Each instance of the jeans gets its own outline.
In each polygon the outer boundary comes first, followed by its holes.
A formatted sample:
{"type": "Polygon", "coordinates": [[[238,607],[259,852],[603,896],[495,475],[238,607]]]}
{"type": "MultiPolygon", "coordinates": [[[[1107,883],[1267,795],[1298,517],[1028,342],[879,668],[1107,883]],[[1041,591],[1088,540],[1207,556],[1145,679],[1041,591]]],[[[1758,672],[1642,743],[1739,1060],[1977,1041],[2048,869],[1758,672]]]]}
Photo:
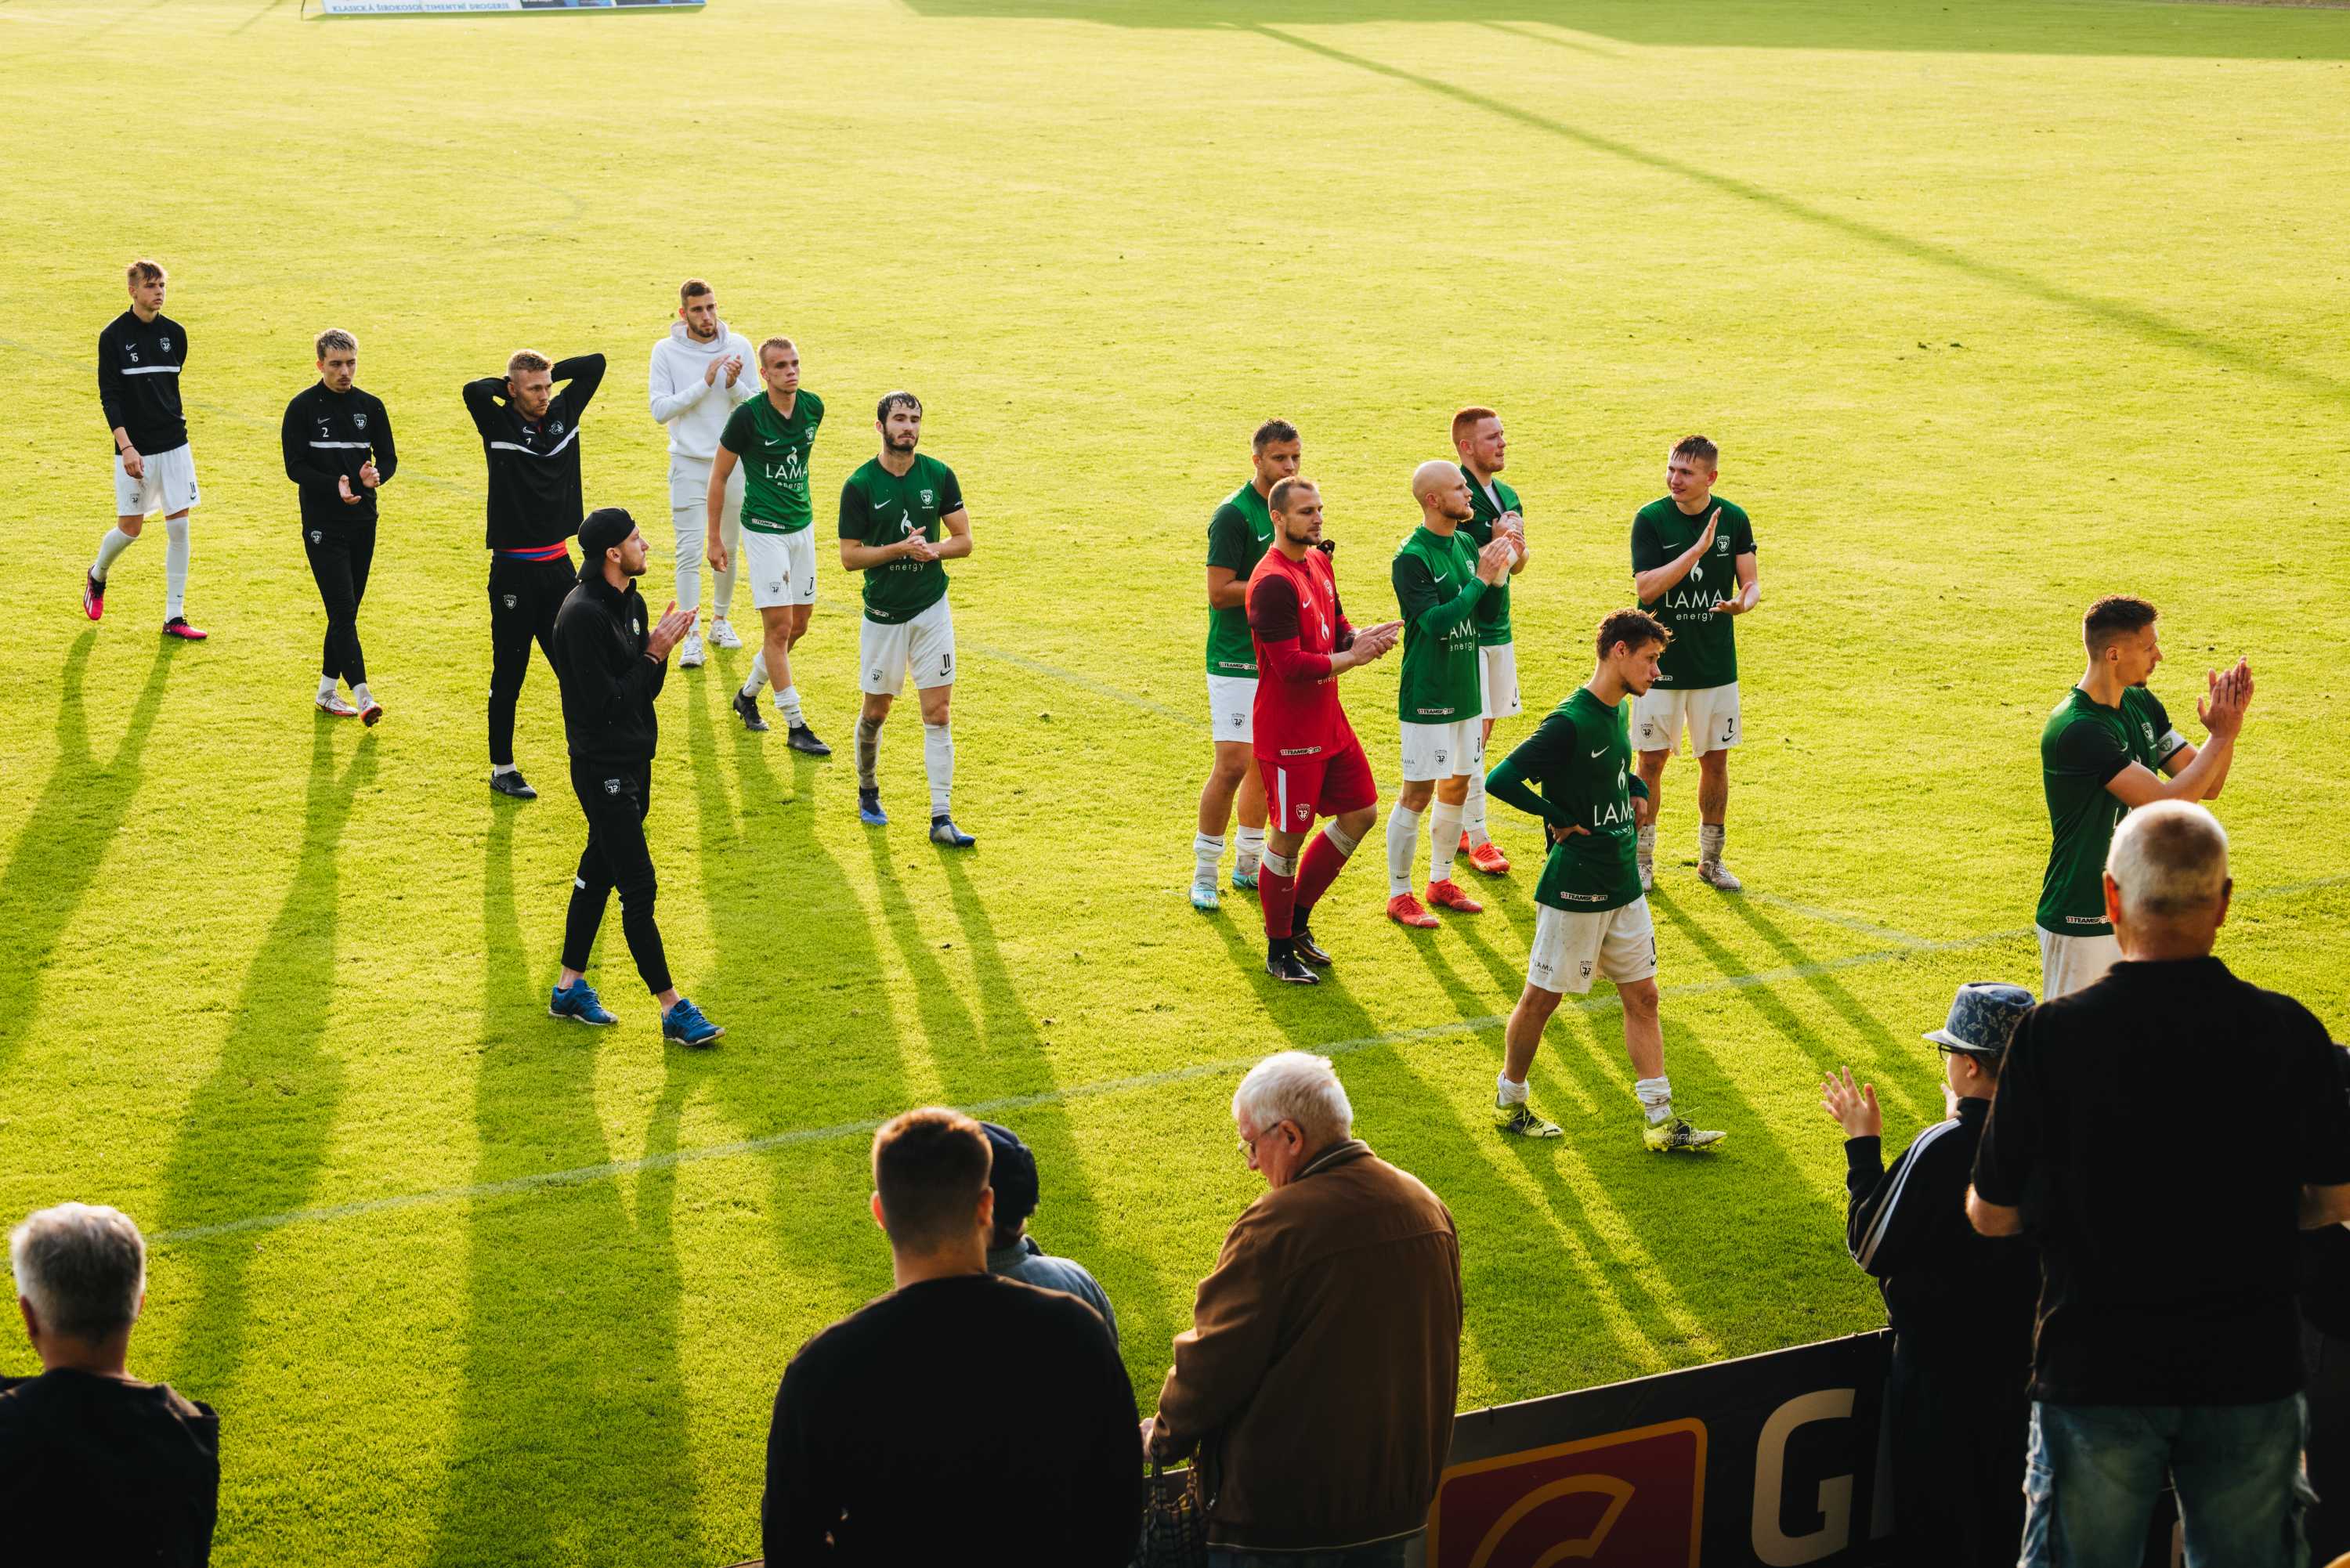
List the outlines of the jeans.
{"type": "Polygon", "coordinates": [[[1409,1537],[1367,1545],[1335,1550],[1294,1552],[1263,1551],[1211,1546],[1207,1559],[1209,1568],[1396,1568],[1404,1562],[1409,1537]]]}
{"type": "Polygon", "coordinates": [[[2301,1396],[2264,1404],[2215,1407],[2066,1406],[2035,1401],[2025,1485],[2027,1507],[2020,1568],[2138,1568],[2150,1514],[2168,1473],[2178,1493],[2189,1568],[2305,1568],[2302,1515],[2308,1498],[2299,1472],[2306,1415],[2301,1396]]]}

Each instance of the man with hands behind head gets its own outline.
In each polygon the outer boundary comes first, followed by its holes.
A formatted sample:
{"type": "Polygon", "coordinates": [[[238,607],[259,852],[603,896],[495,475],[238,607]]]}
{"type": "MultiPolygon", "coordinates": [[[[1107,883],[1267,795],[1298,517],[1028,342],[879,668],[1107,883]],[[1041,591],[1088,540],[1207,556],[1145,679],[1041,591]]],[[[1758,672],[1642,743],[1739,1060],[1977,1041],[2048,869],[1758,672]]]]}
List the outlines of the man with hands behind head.
{"type": "Polygon", "coordinates": [[[668,656],[692,628],[696,613],[671,606],[652,625],[633,581],[647,570],[647,545],[629,513],[615,507],[590,513],[579,530],[584,554],[577,584],[556,617],[552,652],[561,689],[574,787],[589,826],[567,914],[561,977],[550,1001],[550,1015],[597,1026],[616,1023],[583,976],[609,893],[619,888],[625,937],[640,977],[660,1004],[663,1037],[691,1046],[707,1045],[723,1034],[672,983],[654,912],[657,882],[644,831],[658,726],[653,704],[665,680],[668,656]]]}

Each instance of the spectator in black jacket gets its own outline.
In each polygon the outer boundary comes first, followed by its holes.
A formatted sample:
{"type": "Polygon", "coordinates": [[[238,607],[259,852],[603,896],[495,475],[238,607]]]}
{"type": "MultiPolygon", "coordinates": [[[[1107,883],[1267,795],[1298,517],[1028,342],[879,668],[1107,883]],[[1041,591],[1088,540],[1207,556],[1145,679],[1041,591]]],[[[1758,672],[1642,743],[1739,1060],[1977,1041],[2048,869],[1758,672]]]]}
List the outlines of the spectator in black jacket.
{"type": "Polygon", "coordinates": [[[151,1564],[182,1568],[208,1563],[217,1510],[219,1421],[213,1411],[164,1386],[139,1382],[126,1372],[129,1341],[145,1299],[144,1243],[135,1225],[116,1209],[68,1203],[34,1213],[11,1233],[10,1254],[20,1313],[43,1372],[34,1378],[0,1378],[0,1561],[29,1564],[151,1564]]]}
{"type": "Polygon", "coordinates": [[[281,442],[286,475],[298,486],[305,551],[328,616],[317,707],[333,717],[359,716],[371,727],[383,714],[370,692],[355,619],[367,586],[376,541],[378,488],[394,476],[398,462],[389,415],[380,400],[356,387],[356,337],[342,329],[328,329],[316,339],[317,382],[291,400],[282,421],[281,442]],[[338,681],[348,681],[352,699],[346,702],[338,691],[338,681]]]}
{"type": "MultiPolygon", "coordinates": [[[[2325,1563],[2350,1551],[2350,1224],[2335,1224],[2303,1232],[2300,1290],[2309,1417],[2306,1476],[2318,1499],[2305,1523],[2314,1563],[2325,1563]]],[[[2336,1044],[2334,1052],[2344,1087],[2350,1092],[2350,1049],[2336,1044]]]]}
{"type": "Polygon", "coordinates": [[[1923,1130],[1888,1170],[1881,1160],[1882,1119],[1872,1085],[1856,1085],[1848,1068],[1824,1085],[1824,1106],[1847,1133],[1848,1248],[1855,1261],[1880,1284],[1896,1337],[1888,1388],[1896,1523],[1905,1548],[1904,1563],[1925,1568],[2005,1568],[2015,1562],[2021,1535],[2033,1315],[2040,1281],[2038,1253],[2026,1242],[1978,1236],[1966,1217],[1964,1199],[2007,1043],[2034,999],[2022,987],[1972,981],[1959,990],[1944,1026],[1924,1036],[1941,1051],[1953,1116],[1923,1130]]]}
{"type": "Polygon", "coordinates": [[[879,1130],[872,1147],[874,1218],[888,1235],[895,1288],[808,1340],[786,1368],[775,1398],[767,1450],[761,1526],[766,1563],[944,1564],[1001,1560],[1060,1568],[1125,1568],[1137,1545],[1143,1495],[1142,1453],[1132,1385],[1102,1318],[1079,1298],[990,1273],[986,1262],[994,1208],[990,1138],[969,1116],[935,1106],[904,1113],[879,1130]]]}
{"type": "Polygon", "coordinates": [[[590,514],[579,530],[585,554],[577,584],[556,615],[550,653],[560,684],[573,784],[590,831],[577,870],[567,917],[562,972],[550,1002],[550,1015],[598,1026],[618,1022],[583,977],[608,897],[617,886],[621,899],[623,932],[641,979],[660,1004],[663,1037],[689,1045],[707,1045],[723,1033],[673,986],[654,914],[657,881],[643,830],[659,729],[653,705],[665,680],[668,655],[692,626],[695,611],[679,611],[672,600],[660,621],[652,625],[633,580],[647,570],[647,544],[627,511],[606,507],[590,514]]]}
{"type": "Polygon", "coordinates": [[[581,526],[583,509],[578,424],[605,372],[604,356],[592,353],[552,362],[536,350],[521,349],[511,355],[505,375],[466,382],[462,394],[483,441],[487,469],[486,544],[492,552],[489,583],[493,659],[488,719],[492,790],[522,801],[537,797],[513,763],[513,736],[516,705],[527,671],[534,638],[553,663],[555,616],[571,590],[574,579],[566,542],[581,526]]]}

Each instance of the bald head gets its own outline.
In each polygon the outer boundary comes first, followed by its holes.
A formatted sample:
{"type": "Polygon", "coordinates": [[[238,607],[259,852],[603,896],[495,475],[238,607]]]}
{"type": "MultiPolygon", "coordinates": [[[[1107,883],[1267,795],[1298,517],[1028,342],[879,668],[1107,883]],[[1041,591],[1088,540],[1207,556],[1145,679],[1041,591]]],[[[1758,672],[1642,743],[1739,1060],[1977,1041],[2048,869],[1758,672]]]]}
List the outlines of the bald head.
{"type": "Polygon", "coordinates": [[[2127,814],[2114,834],[2105,871],[2108,911],[2126,956],[2172,957],[2209,951],[2225,915],[2230,891],[2227,836],[2214,815],[2200,804],[2170,800],[2150,804],[2127,814]]]}
{"type": "Polygon", "coordinates": [[[1416,467],[1411,479],[1412,494],[1423,510],[1423,524],[1440,532],[1450,532],[1452,525],[1473,515],[1467,482],[1457,463],[1433,459],[1416,467]]]}

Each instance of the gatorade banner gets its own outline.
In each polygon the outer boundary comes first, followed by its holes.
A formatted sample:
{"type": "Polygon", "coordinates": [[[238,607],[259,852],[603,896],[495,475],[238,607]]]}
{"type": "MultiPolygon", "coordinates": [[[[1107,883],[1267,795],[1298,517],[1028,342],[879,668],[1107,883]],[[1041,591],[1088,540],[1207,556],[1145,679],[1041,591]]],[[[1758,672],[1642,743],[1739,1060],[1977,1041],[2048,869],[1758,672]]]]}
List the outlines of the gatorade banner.
{"type": "Polygon", "coordinates": [[[699,9],[705,0],[319,0],[326,16],[453,15],[554,11],[699,9]]]}

